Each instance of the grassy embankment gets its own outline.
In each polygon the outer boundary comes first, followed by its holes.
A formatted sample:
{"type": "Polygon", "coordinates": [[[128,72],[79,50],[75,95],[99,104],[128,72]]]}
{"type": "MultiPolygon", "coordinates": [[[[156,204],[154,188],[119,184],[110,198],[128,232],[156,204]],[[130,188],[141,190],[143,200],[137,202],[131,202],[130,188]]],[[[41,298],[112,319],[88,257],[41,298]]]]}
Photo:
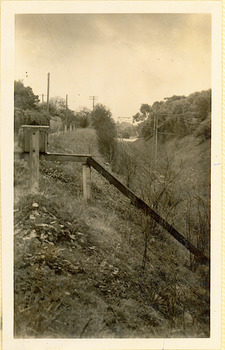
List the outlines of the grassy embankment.
{"type": "MultiPolygon", "coordinates": [[[[15,337],[100,337],[200,337],[209,337],[209,299],[207,275],[207,269],[200,266],[196,272],[190,271],[188,254],[184,248],[166,233],[156,227],[149,231],[149,220],[133,207],[126,198],[110,185],[93,170],[92,175],[92,199],[87,203],[82,200],[82,173],[80,164],[63,164],[51,162],[41,163],[40,193],[35,196],[29,195],[27,165],[21,161],[15,163],[15,337]],[[143,267],[143,255],[146,232],[148,232],[148,248],[144,271],[143,267]]],[[[103,164],[104,162],[98,152],[94,131],[87,129],[64,135],[50,137],[50,150],[55,152],[90,153],[103,164]]]]}
{"type": "Polygon", "coordinates": [[[135,143],[122,145],[125,151],[131,158],[136,167],[135,176],[133,176],[130,186],[137,193],[147,202],[154,206],[158,212],[208,256],[210,247],[210,160],[210,139],[200,143],[194,136],[189,135],[183,138],[174,138],[164,143],[158,141],[157,163],[154,167],[154,154],[152,144],[152,140],[146,141],[140,139],[135,143]]]}

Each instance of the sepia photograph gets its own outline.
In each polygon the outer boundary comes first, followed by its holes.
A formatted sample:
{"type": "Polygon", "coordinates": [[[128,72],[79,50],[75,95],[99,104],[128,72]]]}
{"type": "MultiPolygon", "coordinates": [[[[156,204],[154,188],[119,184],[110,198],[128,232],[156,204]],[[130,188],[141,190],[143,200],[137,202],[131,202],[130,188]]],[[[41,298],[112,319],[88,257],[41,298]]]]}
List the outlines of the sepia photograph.
{"type": "MultiPolygon", "coordinates": [[[[42,6],[14,12],[12,31],[14,39],[12,55],[11,108],[6,135],[10,128],[12,172],[10,244],[11,270],[11,341],[20,341],[12,349],[20,349],[24,341],[47,340],[59,341],[57,349],[67,349],[64,340],[75,341],[73,349],[81,349],[82,340],[90,341],[89,349],[108,349],[107,345],[93,346],[95,340],[122,340],[124,349],[132,349],[132,340],[140,340],[140,349],[149,349],[152,340],[156,340],[161,348],[176,349],[190,339],[198,340],[201,348],[207,349],[212,338],[220,344],[220,329],[215,327],[215,322],[220,320],[220,307],[214,302],[220,291],[220,226],[215,230],[214,213],[219,221],[221,188],[215,191],[215,182],[220,186],[220,151],[215,150],[220,143],[220,68],[215,60],[215,20],[220,18],[219,1],[205,9],[203,4],[193,9],[188,1],[181,12],[181,6],[165,11],[162,6],[139,11],[126,1],[120,10],[115,10],[117,4],[99,10],[100,2],[89,11],[84,3],[70,11],[55,9],[53,4],[48,11],[42,6]],[[178,341],[175,346],[170,341],[178,341]]],[[[42,349],[56,349],[43,344],[42,349]]]]}

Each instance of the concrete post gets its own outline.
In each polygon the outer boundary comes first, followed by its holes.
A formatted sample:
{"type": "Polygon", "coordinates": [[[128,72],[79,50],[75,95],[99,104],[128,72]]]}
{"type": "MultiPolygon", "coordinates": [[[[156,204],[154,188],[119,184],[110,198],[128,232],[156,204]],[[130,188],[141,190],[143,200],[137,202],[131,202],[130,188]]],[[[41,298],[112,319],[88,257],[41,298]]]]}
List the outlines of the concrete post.
{"type": "Polygon", "coordinates": [[[29,125],[23,125],[22,128],[23,132],[22,137],[23,138],[22,143],[24,153],[29,153],[29,157],[30,179],[30,188],[32,193],[37,193],[39,186],[39,153],[47,153],[48,135],[49,126],[29,125]]]}
{"type": "Polygon", "coordinates": [[[83,169],[83,196],[85,200],[87,200],[91,198],[91,169],[88,165],[84,164],[82,165],[83,169]]]}
{"type": "Polygon", "coordinates": [[[30,188],[32,193],[38,193],[39,187],[39,129],[31,129],[30,132],[30,188]]]}

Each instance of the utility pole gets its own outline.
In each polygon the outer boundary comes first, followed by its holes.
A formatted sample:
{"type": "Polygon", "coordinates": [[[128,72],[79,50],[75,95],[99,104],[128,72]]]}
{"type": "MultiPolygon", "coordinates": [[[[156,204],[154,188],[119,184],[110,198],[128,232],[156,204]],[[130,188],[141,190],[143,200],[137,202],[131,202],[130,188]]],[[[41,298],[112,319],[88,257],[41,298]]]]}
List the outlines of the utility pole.
{"type": "Polygon", "coordinates": [[[155,120],[155,162],[154,160],[155,164],[155,169],[156,171],[157,157],[157,151],[158,143],[157,145],[158,139],[158,115],[156,115],[155,120]]]}
{"type": "Polygon", "coordinates": [[[95,100],[98,100],[98,97],[96,96],[89,96],[89,100],[92,100],[93,102],[93,111],[94,109],[94,104],[95,100]]]}
{"type": "Polygon", "coordinates": [[[49,113],[49,96],[50,82],[50,73],[48,73],[47,78],[47,113],[49,113]]]}
{"type": "Polygon", "coordinates": [[[68,105],[68,94],[66,94],[66,116],[67,118],[68,105]]]}
{"type": "MultiPolygon", "coordinates": [[[[152,160],[153,168],[155,171],[156,169],[157,157],[158,139],[158,134],[171,135],[169,134],[178,135],[180,134],[162,132],[158,131],[162,126],[175,117],[182,116],[184,116],[184,110],[183,113],[178,115],[175,115],[173,114],[170,116],[159,125],[158,124],[158,117],[160,114],[165,115],[164,113],[156,113],[158,114],[154,115],[153,124],[153,132],[152,151],[152,156],[153,162],[152,160]]],[[[187,122],[185,118],[185,124],[187,128],[187,122]]],[[[184,134],[183,136],[185,136],[184,134]]]]}
{"type": "Polygon", "coordinates": [[[153,170],[156,170],[157,158],[158,139],[158,115],[154,115],[153,126],[153,134],[152,151],[152,158],[153,170]]]}
{"type": "Polygon", "coordinates": [[[65,120],[66,118],[65,123],[65,131],[67,131],[68,116],[68,94],[66,94],[66,116],[65,120]]]}
{"type": "Polygon", "coordinates": [[[151,157],[151,164],[152,170],[156,170],[154,168],[154,157],[155,151],[154,153],[155,141],[155,114],[153,117],[153,138],[152,142],[151,157]]]}

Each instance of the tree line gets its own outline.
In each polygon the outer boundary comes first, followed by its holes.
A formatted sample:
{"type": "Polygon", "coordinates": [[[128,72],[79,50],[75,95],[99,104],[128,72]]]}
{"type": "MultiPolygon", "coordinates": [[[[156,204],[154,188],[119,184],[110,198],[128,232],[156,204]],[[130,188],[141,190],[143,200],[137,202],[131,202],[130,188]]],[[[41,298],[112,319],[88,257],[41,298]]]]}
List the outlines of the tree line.
{"type": "MultiPolygon", "coordinates": [[[[25,87],[21,81],[14,81],[14,128],[17,133],[21,125],[50,125],[50,121],[52,117],[59,117],[63,124],[72,125],[84,128],[88,126],[94,127],[96,131],[98,141],[99,149],[108,162],[114,163],[116,169],[118,161],[115,158],[122,154],[121,147],[116,141],[117,132],[116,125],[110,110],[101,104],[97,104],[92,112],[85,106],[74,112],[66,106],[64,99],[58,97],[50,99],[49,108],[49,112],[47,112],[46,102],[40,102],[38,95],[35,95],[30,87],[25,87]]],[[[183,137],[187,135],[192,134],[201,141],[211,138],[211,89],[203,91],[192,93],[188,97],[175,95],[171,97],[166,97],[163,101],[155,102],[151,105],[145,103],[141,105],[139,112],[133,116],[133,120],[138,123],[139,133],[145,140],[152,137],[156,128],[160,139],[163,142],[173,137],[183,137]]]]}
{"type": "Polygon", "coordinates": [[[133,120],[136,122],[140,122],[139,127],[140,135],[147,139],[153,135],[155,129],[156,127],[162,141],[165,141],[175,136],[182,137],[191,134],[197,137],[202,141],[211,138],[211,89],[193,93],[186,97],[184,96],[179,96],[165,97],[163,101],[155,101],[152,105],[146,104],[142,104],[138,113],[133,116],[133,120]]]}
{"type": "Polygon", "coordinates": [[[22,125],[50,125],[51,118],[56,117],[60,118],[63,124],[67,124],[68,126],[72,124],[76,127],[84,128],[90,125],[91,119],[91,112],[87,107],[83,107],[76,111],[74,111],[67,107],[64,99],[59,97],[51,98],[49,105],[49,112],[47,112],[47,102],[40,102],[39,96],[34,94],[31,87],[25,87],[22,81],[14,81],[14,130],[16,134],[22,125]]]}
{"type": "MultiPolygon", "coordinates": [[[[65,101],[59,98],[51,99],[49,107],[49,113],[46,112],[46,103],[40,103],[38,96],[34,95],[30,87],[25,88],[21,82],[15,82],[15,116],[21,113],[20,117],[15,119],[15,124],[18,129],[21,124],[34,124],[49,125],[52,116],[57,116],[63,121],[75,122],[80,127],[92,126],[96,132],[99,150],[105,159],[111,166],[112,171],[122,176],[126,185],[140,195],[143,200],[150,204],[164,217],[170,221],[176,220],[182,224],[179,214],[186,219],[186,233],[188,240],[196,240],[196,246],[203,251],[207,251],[210,242],[209,237],[210,230],[209,219],[209,208],[208,201],[201,194],[201,189],[197,192],[194,201],[191,194],[188,201],[181,195],[182,191],[178,179],[182,168],[173,170],[171,159],[161,160],[160,170],[161,176],[159,180],[151,170],[151,159],[146,158],[146,154],[138,153],[136,149],[123,142],[117,142],[117,127],[109,108],[98,103],[92,111],[84,108],[76,112],[66,109],[65,101]],[[178,204],[180,209],[177,211],[178,204]]],[[[195,92],[187,97],[179,96],[167,97],[163,101],[152,103],[154,105],[142,104],[139,112],[132,118],[139,123],[139,132],[146,140],[152,136],[156,126],[161,126],[158,130],[162,141],[175,137],[182,137],[192,134],[202,141],[211,138],[211,89],[200,92],[195,92]]],[[[145,231],[145,249],[142,261],[145,263],[149,234],[155,230],[155,222],[149,222],[145,231]]]]}

